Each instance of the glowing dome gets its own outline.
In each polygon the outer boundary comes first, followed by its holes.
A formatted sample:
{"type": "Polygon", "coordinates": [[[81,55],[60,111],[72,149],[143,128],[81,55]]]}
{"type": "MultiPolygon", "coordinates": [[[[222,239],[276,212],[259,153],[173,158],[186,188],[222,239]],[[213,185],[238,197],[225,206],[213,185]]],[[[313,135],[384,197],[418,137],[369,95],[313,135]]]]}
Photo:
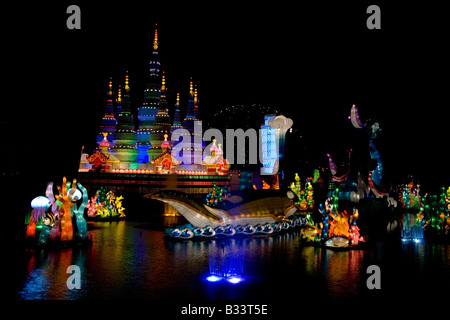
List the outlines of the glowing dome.
{"type": "Polygon", "coordinates": [[[211,155],[213,152],[217,152],[219,149],[216,145],[216,139],[211,140],[213,141],[213,144],[210,148],[211,155]]]}
{"type": "Polygon", "coordinates": [[[100,143],[100,147],[109,147],[110,145],[110,144],[107,139],[108,134],[107,133],[103,133],[104,138],[103,139],[100,143]]]}
{"type": "Polygon", "coordinates": [[[170,144],[167,140],[168,136],[167,134],[164,134],[164,139],[165,139],[161,145],[161,148],[165,149],[169,149],[170,148],[170,144]]]}
{"type": "MultiPolygon", "coordinates": [[[[80,190],[79,189],[75,189],[75,191],[72,196],[71,199],[72,200],[76,199],[74,198],[77,197],[77,201],[78,200],[82,198],[82,194],[80,190]]],[[[70,190],[69,188],[68,193],[69,195],[70,190]]]]}
{"type": "Polygon", "coordinates": [[[47,197],[41,196],[39,196],[35,198],[31,201],[31,207],[35,209],[42,208],[46,209],[45,208],[49,205],[50,205],[50,201],[47,197]]]}

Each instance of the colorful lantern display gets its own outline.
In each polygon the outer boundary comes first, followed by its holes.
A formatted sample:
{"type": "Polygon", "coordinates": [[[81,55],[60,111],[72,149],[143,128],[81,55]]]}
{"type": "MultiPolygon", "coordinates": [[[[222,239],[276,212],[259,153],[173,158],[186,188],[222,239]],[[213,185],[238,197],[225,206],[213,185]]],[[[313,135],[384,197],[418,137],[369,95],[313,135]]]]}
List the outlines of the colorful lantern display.
{"type": "MultiPolygon", "coordinates": [[[[78,208],[77,209],[75,205],[74,207],[74,213],[76,217],[76,221],[78,230],[78,236],[80,240],[84,241],[88,239],[87,232],[87,224],[84,215],[85,208],[89,199],[88,194],[88,193],[85,187],[78,183],[79,184],[76,184],[81,191],[80,194],[82,194],[82,202],[78,208]]],[[[78,188],[77,191],[79,191],[78,188]]]]}
{"type": "Polygon", "coordinates": [[[315,205],[314,198],[314,192],[312,184],[313,178],[307,178],[305,183],[305,187],[306,188],[302,189],[299,175],[295,172],[295,182],[292,182],[290,186],[291,191],[295,193],[298,197],[298,201],[294,203],[300,210],[310,210],[314,209],[315,205]]]}
{"type": "Polygon", "coordinates": [[[217,186],[214,181],[213,184],[213,190],[207,194],[206,199],[206,204],[209,206],[214,207],[218,205],[222,200],[230,195],[228,191],[228,188],[225,184],[223,187],[217,186]]]}
{"type": "MultiPolygon", "coordinates": [[[[75,191],[74,187],[68,190],[68,186],[71,186],[67,182],[66,177],[63,177],[63,181],[62,186],[58,186],[59,195],[55,195],[55,197],[62,205],[59,212],[59,216],[61,221],[61,235],[60,240],[64,242],[65,241],[69,241],[73,240],[73,229],[71,215],[71,209],[74,205],[76,200],[72,200],[72,197],[75,191]]],[[[76,186],[76,180],[71,184],[76,186]]]]}
{"type": "Polygon", "coordinates": [[[423,225],[425,230],[434,233],[442,235],[448,235],[450,232],[450,217],[449,213],[450,209],[450,186],[446,191],[445,187],[442,187],[439,195],[433,194],[427,195],[423,198],[424,208],[423,212],[425,216],[423,225]]]}
{"type": "Polygon", "coordinates": [[[49,182],[47,186],[45,194],[47,198],[51,201],[52,204],[50,208],[51,212],[55,218],[55,221],[52,228],[50,229],[49,234],[48,240],[52,241],[59,240],[60,238],[60,225],[59,212],[61,204],[60,202],[55,199],[53,192],[53,182],[49,182]]]}
{"type": "Polygon", "coordinates": [[[50,232],[54,225],[56,220],[56,218],[53,214],[51,210],[53,203],[52,203],[48,208],[46,215],[43,221],[43,223],[38,241],[38,243],[44,245],[46,244],[49,237],[50,232]]]}
{"type": "Polygon", "coordinates": [[[125,216],[124,212],[125,208],[122,206],[123,196],[117,197],[113,191],[106,192],[106,188],[102,187],[96,192],[96,195],[89,200],[87,200],[86,208],[88,208],[88,217],[105,218],[124,218],[125,216]]]}
{"type": "Polygon", "coordinates": [[[302,233],[305,238],[310,241],[323,243],[329,247],[342,247],[355,246],[359,244],[359,242],[364,242],[364,238],[360,234],[360,230],[356,223],[359,216],[358,210],[355,207],[350,215],[345,210],[341,212],[338,208],[339,194],[339,189],[337,188],[331,193],[331,197],[326,200],[324,205],[320,204],[319,207],[319,211],[322,216],[322,221],[314,223],[314,225],[308,220],[309,229],[302,233]]]}

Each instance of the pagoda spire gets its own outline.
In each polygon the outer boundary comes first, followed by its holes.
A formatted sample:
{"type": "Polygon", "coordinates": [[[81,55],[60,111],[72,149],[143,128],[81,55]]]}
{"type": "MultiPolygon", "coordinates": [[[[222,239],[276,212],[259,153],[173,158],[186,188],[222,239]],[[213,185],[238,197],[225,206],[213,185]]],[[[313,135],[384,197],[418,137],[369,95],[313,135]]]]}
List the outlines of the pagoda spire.
{"type": "Polygon", "coordinates": [[[167,104],[166,97],[166,91],[165,80],[165,75],[164,71],[162,71],[161,90],[160,107],[161,110],[161,106],[167,104]]]}
{"type": "Polygon", "coordinates": [[[158,49],[159,41],[158,43],[158,38],[157,23],[155,25],[155,31],[153,43],[153,49],[156,50],[158,49]]]}
{"type": "Polygon", "coordinates": [[[129,84],[129,79],[128,70],[126,71],[125,80],[125,86],[124,88],[127,94],[129,94],[129,89],[130,91],[129,84]]]}
{"type": "Polygon", "coordinates": [[[103,141],[104,136],[103,133],[107,133],[108,137],[108,141],[112,144],[113,140],[112,137],[112,133],[116,131],[117,120],[114,115],[113,95],[112,84],[112,79],[111,76],[108,85],[107,98],[107,102],[105,108],[105,113],[102,120],[99,133],[96,139],[98,145],[103,141]]]}
{"type": "Polygon", "coordinates": [[[164,137],[171,133],[171,120],[168,111],[166,97],[166,80],[164,71],[163,70],[161,80],[161,92],[158,112],[155,118],[153,128],[151,129],[150,140],[151,146],[148,150],[149,161],[150,161],[160,156],[164,152],[163,148],[160,144],[164,141],[164,137]]]}
{"type": "Polygon", "coordinates": [[[190,79],[190,98],[193,99],[194,99],[193,83],[192,78],[191,76],[190,79]]]}
{"type": "Polygon", "coordinates": [[[186,116],[183,122],[183,127],[191,132],[193,131],[194,127],[194,121],[196,120],[194,114],[194,94],[192,77],[190,78],[189,89],[189,100],[188,100],[186,116]]]}
{"type": "Polygon", "coordinates": [[[171,133],[175,130],[179,128],[181,128],[181,124],[180,105],[180,98],[179,93],[177,93],[176,104],[175,103],[174,120],[171,129],[171,133]]]}
{"type": "Polygon", "coordinates": [[[135,145],[137,140],[136,133],[134,129],[134,117],[131,111],[131,104],[129,94],[130,91],[128,75],[128,70],[125,77],[125,85],[122,99],[122,90],[119,91],[118,106],[120,100],[120,111],[117,122],[117,130],[113,135],[114,146],[111,148],[111,152],[116,158],[122,162],[128,163],[128,167],[132,167],[131,163],[137,162],[138,151],[135,145]]]}
{"type": "Polygon", "coordinates": [[[114,115],[115,113],[115,118],[118,119],[121,112],[121,104],[122,100],[121,93],[121,88],[119,85],[118,92],[118,96],[116,100],[116,109],[114,115]]]}
{"type": "Polygon", "coordinates": [[[198,109],[198,98],[197,85],[195,85],[194,94],[194,116],[197,120],[199,118],[198,109]]]}
{"type": "Polygon", "coordinates": [[[112,79],[110,76],[110,80],[108,85],[107,102],[107,113],[112,113],[113,111],[113,100],[112,83],[112,79]]]}
{"type": "Polygon", "coordinates": [[[144,90],[144,99],[142,107],[138,107],[138,114],[139,124],[137,132],[137,147],[139,151],[138,160],[137,158],[138,163],[146,163],[150,161],[148,151],[152,145],[150,141],[150,135],[154,126],[159,109],[161,97],[161,80],[160,69],[161,63],[160,63],[158,50],[159,46],[158,33],[156,23],[153,44],[153,51],[149,63],[149,74],[148,81],[144,90]]]}
{"type": "Polygon", "coordinates": [[[121,105],[121,89],[119,86],[118,90],[118,94],[117,103],[119,105],[121,105]]]}

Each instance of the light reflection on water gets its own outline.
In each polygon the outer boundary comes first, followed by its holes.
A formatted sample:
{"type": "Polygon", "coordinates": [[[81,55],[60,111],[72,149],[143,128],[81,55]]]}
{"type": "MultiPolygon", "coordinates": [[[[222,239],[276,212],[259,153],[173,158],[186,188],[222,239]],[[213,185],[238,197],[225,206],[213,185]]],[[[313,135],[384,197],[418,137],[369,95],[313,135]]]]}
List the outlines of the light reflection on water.
{"type": "Polygon", "coordinates": [[[218,239],[199,241],[165,241],[163,232],[139,228],[135,223],[121,221],[117,222],[89,222],[89,235],[93,240],[92,246],[84,248],[68,248],[57,251],[42,251],[34,253],[25,262],[25,273],[18,294],[18,299],[142,299],[146,300],[173,299],[265,299],[278,300],[319,297],[323,299],[344,300],[370,296],[365,284],[367,278],[366,269],[369,264],[379,264],[383,272],[383,287],[390,296],[415,288],[414,277],[432,277],[431,281],[442,281],[447,284],[450,272],[448,264],[448,245],[438,244],[429,245],[425,243],[384,245],[380,242],[366,250],[335,251],[303,245],[298,231],[269,237],[218,239]],[[222,263],[227,256],[228,262],[236,265],[244,281],[234,285],[224,281],[213,283],[205,281],[213,266],[222,263]],[[78,265],[81,270],[81,290],[69,290],[66,286],[67,277],[66,268],[72,264],[78,265]]]}

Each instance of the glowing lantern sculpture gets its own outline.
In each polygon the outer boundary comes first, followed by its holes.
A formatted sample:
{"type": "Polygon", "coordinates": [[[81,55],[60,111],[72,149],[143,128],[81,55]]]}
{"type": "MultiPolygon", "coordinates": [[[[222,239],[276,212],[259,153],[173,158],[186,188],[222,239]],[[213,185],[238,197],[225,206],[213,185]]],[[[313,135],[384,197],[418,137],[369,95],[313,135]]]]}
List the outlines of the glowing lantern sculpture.
{"type": "Polygon", "coordinates": [[[124,212],[125,208],[122,206],[123,196],[117,197],[112,190],[107,192],[105,188],[101,187],[96,193],[96,195],[89,200],[86,200],[86,208],[88,208],[88,217],[105,218],[114,218],[112,217],[124,218],[125,216],[124,212]]]}
{"type": "Polygon", "coordinates": [[[293,120],[282,115],[268,120],[268,124],[271,128],[275,129],[276,136],[279,143],[279,157],[278,164],[279,162],[278,168],[280,169],[279,171],[281,174],[283,169],[282,162],[283,164],[284,154],[285,138],[287,130],[292,127],[293,123],[293,120]]]}
{"type": "Polygon", "coordinates": [[[349,115],[348,119],[350,119],[353,126],[358,129],[364,128],[366,125],[361,122],[359,118],[358,110],[356,106],[357,105],[352,105],[350,117],[349,115]]]}
{"type": "Polygon", "coordinates": [[[35,235],[35,231],[37,224],[40,224],[45,215],[45,211],[46,209],[50,204],[50,202],[48,198],[43,196],[38,196],[31,201],[32,212],[29,220],[26,233],[26,237],[34,237],[35,235]]]}
{"type": "Polygon", "coordinates": [[[428,231],[435,232],[442,235],[444,234],[447,235],[450,233],[450,218],[449,214],[450,208],[450,186],[447,190],[443,186],[439,195],[434,194],[428,195],[423,198],[424,205],[423,209],[425,217],[424,229],[428,231]]]}
{"type": "Polygon", "coordinates": [[[49,234],[48,240],[53,241],[59,240],[60,238],[60,229],[59,208],[60,210],[61,203],[55,199],[53,192],[53,182],[49,182],[47,186],[45,194],[52,204],[51,207],[47,210],[47,214],[51,212],[55,218],[53,225],[54,226],[50,229],[49,234]]]}
{"type": "Polygon", "coordinates": [[[321,234],[321,240],[329,247],[340,247],[355,246],[359,244],[359,242],[365,242],[364,238],[359,234],[360,228],[355,224],[359,216],[358,210],[354,208],[352,213],[348,214],[345,210],[341,212],[338,210],[339,190],[337,187],[333,192],[331,197],[328,198],[325,202],[325,206],[319,205],[319,211],[323,217],[323,226],[321,234]]]}
{"type": "Polygon", "coordinates": [[[98,195],[96,195],[90,199],[85,207],[89,210],[87,211],[88,217],[95,217],[97,213],[97,208],[96,204],[97,204],[98,195]]]}
{"type": "Polygon", "coordinates": [[[314,201],[314,192],[312,184],[312,178],[307,178],[305,185],[305,189],[301,188],[300,178],[297,172],[295,175],[295,183],[293,182],[291,183],[290,188],[298,197],[299,201],[294,203],[301,210],[310,210],[314,209],[315,202],[314,201]]]}
{"type": "Polygon", "coordinates": [[[209,193],[207,194],[206,199],[206,204],[209,206],[215,207],[216,206],[222,201],[223,189],[215,184],[215,182],[213,182],[213,190],[209,193]]]}
{"type": "Polygon", "coordinates": [[[53,203],[48,207],[45,218],[44,218],[42,227],[40,235],[38,241],[39,244],[44,245],[46,244],[49,237],[50,232],[54,225],[56,220],[56,218],[53,214],[51,210],[53,203]]]}
{"type": "Polygon", "coordinates": [[[125,214],[123,212],[125,209],[122,205],[123,196],[118,196],[120,197],[116,197],[115,202],[116,207],[119,218],[124,218],[125,216],[125,214]]]}
{"type": "MultiPolygon", "coordinates": [[[[66,177],[63,177],[63,181],[62,186],[58,186],[59,195],[55,196],[57,200],[61,202],[62,205],[60,209],[59,214],[61,221],[61,236],[60,240],[64,242],[67,241],[71,241],[73,238],[73,229],[71,215],[71,209],[74,205],[74,201],[72,200],[72,196],[76,189],[71,189],[68,191],[67,181],[66,177]]],[[[73,185],[76,185],[76,180],[74,180],[73,185]]]]}
{"type": "MultiPolygon", "coordinates": [[[[85,187],[78,183],[79,184],[76,184],[81,191],[80,194],[82,193],[82,202],[78,208],[77,209],[75,204],[74,209],[74,213],[76,217],[76,221],[78,230],[78,236],[80,240],[84,241],[88,239],[87,236],[87,225],[86,221],[84,217],[84,211],[89,199],[88,194],[88,193],[85,187]]],[[[77,191],[79,191],[78,188],[77,191]]]]}

